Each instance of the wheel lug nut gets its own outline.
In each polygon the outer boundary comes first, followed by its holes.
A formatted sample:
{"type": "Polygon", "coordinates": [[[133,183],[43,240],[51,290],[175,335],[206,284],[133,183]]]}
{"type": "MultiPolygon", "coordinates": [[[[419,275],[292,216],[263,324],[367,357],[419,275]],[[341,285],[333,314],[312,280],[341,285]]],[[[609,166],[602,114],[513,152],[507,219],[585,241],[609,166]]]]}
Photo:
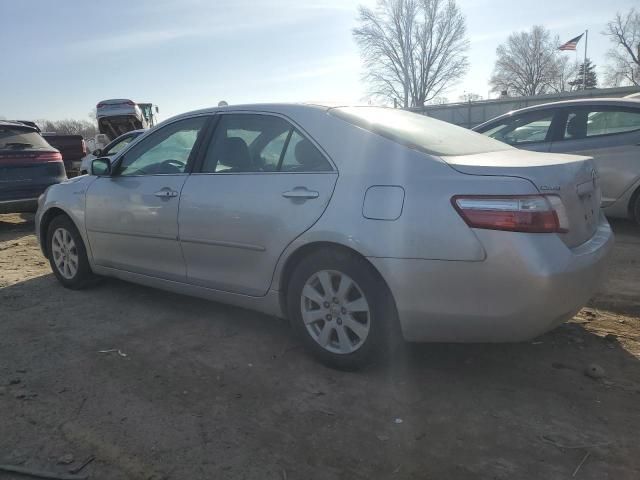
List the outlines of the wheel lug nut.
{"type": "Polygon", "coordinates": [[[332,319],[332,315],[328,314],[327,316],[326,314],[326,319],[329,321],[333,320],[332,319]]]}
{"type": "Polygon", "coordinates": [[[338,304],[339,302],[338,298],[334,297],[333,299],[333,303],[338,304]]]}
{"type": "Polygon", "coordinates": [[[346,308],[344,307],[341,308],[341,313],[344,314],[348,313],[347,312],[346,308]]]}
{"type": "Polygon", "coordinates": [[[330,303],[328,302],[324,302],[324,304],[323,304],[325,308],[329,308],[330,307],[330,303]]]}
{"type": "Polygon", "coordinates": [[[337,323],[338,325],[342,325],[342,319],[338,317],[337,319],[337,323]]]}

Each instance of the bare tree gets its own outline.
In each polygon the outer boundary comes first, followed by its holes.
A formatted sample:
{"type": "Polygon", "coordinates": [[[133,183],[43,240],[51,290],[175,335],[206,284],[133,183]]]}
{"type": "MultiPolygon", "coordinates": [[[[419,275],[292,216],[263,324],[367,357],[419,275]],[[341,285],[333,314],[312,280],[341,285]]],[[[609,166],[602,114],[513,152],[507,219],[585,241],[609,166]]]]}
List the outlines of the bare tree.
{"type": "Polygon", "coordinates": [[[633,8],[625,14],[617,13],[615,18],[607,24],[607,28],[603,33],[616,45],[608,53],[608,57],[612,61],[607,78],[607,83],[614,86],[626,85],[640,85],[640,13],[633,8]]]}
{"type": "Polygon", "coordinates": [[[84,139],[93,138],[97,133],[96,123],[85,120],[78,120],[68,119],[56,121],[50,121],[45,119],[41,119],[35,121],[35,122],[43,132],[53,132],[62,134],[81,135],[84,139]]]}
{"type": "Polygon", "coordinates": [[[370,94],[374,97],[380,97],[397,102],[406,108],[410,106],[421,106],[438,96],[465,74],[468,68],[468,62],[465,53],[468,48],[465,19],[454,0],[378,0],[376,9],[359,6],[359,27],[353,30],[354,37],[360,48],[367,71],[365,78],[370,85],[370,94]]]}
{"type": "Polygon", "coordinates": [[[549,89],[554,92],[558,93],[576,90],[578,86],[582,84],[582,79],[578,77],[579,70],[580,68],[576,61],[571,62],[567,56],[559,56],[557,62],[555,71],[549,82],[549,89]]]}
{"type": "Polygon", "coordinates": [[[552,89],[551,84],[557,81],[558,73],[561,68],[561,62],[557,47],[558,43],[557,39],[552,39],[550,32],[541,26],[535,26],[528,32],[515,32],[509,36],[507,42],[497,48],[497,58],[493,75],[490,80],[492,91],[525,96],[532,96],[545,93],[552,89]]]}

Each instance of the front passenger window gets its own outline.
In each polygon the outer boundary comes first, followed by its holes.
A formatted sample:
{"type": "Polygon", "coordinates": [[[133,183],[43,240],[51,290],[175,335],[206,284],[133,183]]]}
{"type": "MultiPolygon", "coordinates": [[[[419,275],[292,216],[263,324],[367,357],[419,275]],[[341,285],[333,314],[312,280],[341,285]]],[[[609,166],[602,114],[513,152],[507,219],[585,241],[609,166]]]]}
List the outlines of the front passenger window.
{"type": "Polygon", "coordinates": [[[554,112],[537,112],[507,119],[503,122],[482,133],[490,137],[508,144],[517,146],[517,145],[540,142],[545,142],[553,119],[554,112]]]}
{"type": "Polygon", "coordinates": [[[175,174],[184,173],[193,148],[200,133],[208,117],[196,117],[175,122],[153,133],[126,153],[119,167],[118,173],[123,176],[140,175],[175,174]]]}

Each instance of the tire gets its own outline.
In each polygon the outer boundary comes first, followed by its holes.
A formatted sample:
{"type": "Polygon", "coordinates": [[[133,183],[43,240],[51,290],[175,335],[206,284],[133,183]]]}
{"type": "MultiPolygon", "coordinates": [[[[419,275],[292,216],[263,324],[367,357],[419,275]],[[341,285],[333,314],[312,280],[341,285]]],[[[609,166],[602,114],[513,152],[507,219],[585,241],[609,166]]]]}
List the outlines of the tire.
{"type": "Polygon", "coordinates": [[[287,287],[287,308],[292,327],[310,353],[325,365],[342,370],[357,370],[379,360],[386,360],[400,339],[396,310],[390,291],[378,273],[366,260],[353,254],[337,250],[327,249],[316,251],[300,261],[292,273],[287,287]],[[327,293],[325,287],[332,291],[327,293]]]}
{"type": "Polygon", "coordinates": [[[89,285],[95,277],[90,268],[85,246],[81,236],[71,219],[65,215],[59,215],[52,220],[47,231],[47,250],[50,264],[54,274],[60,283],[65,287],[71,289],[82,289],[89,285]]]}

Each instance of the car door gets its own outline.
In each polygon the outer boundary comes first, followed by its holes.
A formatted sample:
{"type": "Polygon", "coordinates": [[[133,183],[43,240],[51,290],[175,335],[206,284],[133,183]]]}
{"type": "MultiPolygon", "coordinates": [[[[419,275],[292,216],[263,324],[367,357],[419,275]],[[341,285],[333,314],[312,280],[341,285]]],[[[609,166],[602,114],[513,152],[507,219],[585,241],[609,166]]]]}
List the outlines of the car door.
{"type": "Polygon", "coordinates": [[[565,114],[562,135],[551,144],[550,152],[568,153],[593,157],[598,171],[602,193],[602,205],[605,207],[613,203],[640,179],[640,108],[592,105],[565,109],[565,114]]]}
{"type": "Polygon", "coordinates": [[[504,142],[517,148],[542,152],[548,152],[553,131],[554,117],[557,109],[547,109],[537,111],[515,114],[485,126],[477,131],[497,140],[504,142]]]}
{"type": "Polygon", "coordinates": [[[117,159],[111,176],[98,177],[89,187],[86,194],[85,221],[90,246],[94,262],[98,265],[178,281],[186,281],[185,267],[178,240],[178,211],[181,191],[188,174],[189,168],[197,147],[199,135],[209,117],[199,116],[173,122],[152,133],[117,159]]]}
{"type": "Polygon", "coordinates": [[[180,241],[186,264],[188,281],[194,284],[225,291],[260,296],[267,293],[279,257],[289,243],[314,224],[323,213],[331,197],[338,174],[328,159],[304,132],[284,118],[273,114],[243,113],[228,113],[220,115],[211,140],[199,166],[187,180],[183,189],[179,217],[180,241]]]}

